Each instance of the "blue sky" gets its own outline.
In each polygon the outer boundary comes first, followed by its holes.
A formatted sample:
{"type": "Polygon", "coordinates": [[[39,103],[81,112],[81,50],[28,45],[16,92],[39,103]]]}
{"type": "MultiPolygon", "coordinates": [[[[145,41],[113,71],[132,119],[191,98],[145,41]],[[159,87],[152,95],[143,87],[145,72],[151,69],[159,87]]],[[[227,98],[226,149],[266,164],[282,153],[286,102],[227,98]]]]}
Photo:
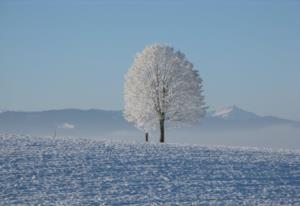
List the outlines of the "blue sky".
{"type": "Polygon", "coordinates": [[[184,52],[199,71],[204,81],[204,87],[207,105],[214,109],[230,105],[235,105],[262,115],[273,115],[291,119],[300,120],[300,1],[225,1],[160,1],[15,1],[1,0],[0,8],[0,109],[25,111],[68,108],[81,108],[122,109],[124,76],[132,63],[134,55],[147,45],[158,42],[167,43],[184,52]]]}

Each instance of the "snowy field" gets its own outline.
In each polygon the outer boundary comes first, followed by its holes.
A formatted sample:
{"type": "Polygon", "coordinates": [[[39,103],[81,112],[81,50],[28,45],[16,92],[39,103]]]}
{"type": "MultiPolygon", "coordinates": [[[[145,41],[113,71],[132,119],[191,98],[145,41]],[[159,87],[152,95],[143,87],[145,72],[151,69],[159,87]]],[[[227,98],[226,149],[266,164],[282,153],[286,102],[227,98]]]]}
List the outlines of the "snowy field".
{"type": "Polygon", "coordinates": [[[82,139],[58,138],[42,138],[8,135],[0,135],[0,205],[156,205],[300,205],[300,153],[296,151],[280,151],[239,148],[212,147],[166,144],[162,145],[154,144],[124,144],[82,139]]]}

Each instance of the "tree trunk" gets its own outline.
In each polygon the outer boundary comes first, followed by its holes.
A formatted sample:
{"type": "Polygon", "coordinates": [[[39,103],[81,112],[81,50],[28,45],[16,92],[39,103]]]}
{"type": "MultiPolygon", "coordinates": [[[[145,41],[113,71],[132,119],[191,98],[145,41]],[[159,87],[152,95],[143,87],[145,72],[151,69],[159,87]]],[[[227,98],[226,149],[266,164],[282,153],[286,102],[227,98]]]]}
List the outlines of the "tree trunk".
{"type": "Polygon", "coordinates": [[[166,120],[162,119],[160,121],[160,143],[164,143],[165,140],[164,139],[165,136],[164,131],[164,121],[166,120]]]}
{"type": "Polygon", "coordinates": [[[148,132],[146,132],[145,135],[145,141],[148,142],[148,132]]]}

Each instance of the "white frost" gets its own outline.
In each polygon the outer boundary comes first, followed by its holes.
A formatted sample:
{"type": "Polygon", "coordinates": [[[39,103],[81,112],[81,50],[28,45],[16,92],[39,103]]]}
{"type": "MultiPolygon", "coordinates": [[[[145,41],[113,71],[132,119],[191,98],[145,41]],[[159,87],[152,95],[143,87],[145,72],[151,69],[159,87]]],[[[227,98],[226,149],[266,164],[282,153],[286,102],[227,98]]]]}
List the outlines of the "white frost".
{"type": "Polygon", "coordinates": [[[32,137],[0,134],[0,205],[119,205],[300,205],[300,152],[220,147],[208,147],[187,145],[157,144],[127,144],[106,142],[84,139],[32,137]]]}
{"type": "Polygon", "coordinates": [[[124,96],[125,104],[124,115],[127,120],[134,123],[139,128],[147,131],[159,127],[160,120],[167,120],[165,122],[173,125],[193,123],[196,122],[205,115],[206,109],[202,92],[202,80],[197,71],[193,69],[193,64],[188,61],[183,53],[179,51],[175,51],[172,47],[156,44],[145,48],[141,53],[137,54],[133,64],[126,75],[125,82],[124,96]]]}

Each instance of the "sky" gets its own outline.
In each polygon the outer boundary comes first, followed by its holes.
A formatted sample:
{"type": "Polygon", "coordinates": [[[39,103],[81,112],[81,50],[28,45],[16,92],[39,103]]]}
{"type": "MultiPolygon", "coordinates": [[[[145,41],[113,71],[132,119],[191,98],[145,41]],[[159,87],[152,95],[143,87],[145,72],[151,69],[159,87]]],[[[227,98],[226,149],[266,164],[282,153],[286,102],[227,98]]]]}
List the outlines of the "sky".
{"type": "Polygon", "coordinates": [[[142,51],[145,46],[155,43],[166,43],[185,53],[188,58],[199,72],[204,82],[204,93],[207,104],[211,110],[234,105],[261,115],[271,115],[300,121],[300,1],[159,1],[32,1],[0,0],[0,110],[35,111],[67,108],[120,110],[124,108],[123,95],[124,76],[133,62],[136,53],[142,51]]]}

